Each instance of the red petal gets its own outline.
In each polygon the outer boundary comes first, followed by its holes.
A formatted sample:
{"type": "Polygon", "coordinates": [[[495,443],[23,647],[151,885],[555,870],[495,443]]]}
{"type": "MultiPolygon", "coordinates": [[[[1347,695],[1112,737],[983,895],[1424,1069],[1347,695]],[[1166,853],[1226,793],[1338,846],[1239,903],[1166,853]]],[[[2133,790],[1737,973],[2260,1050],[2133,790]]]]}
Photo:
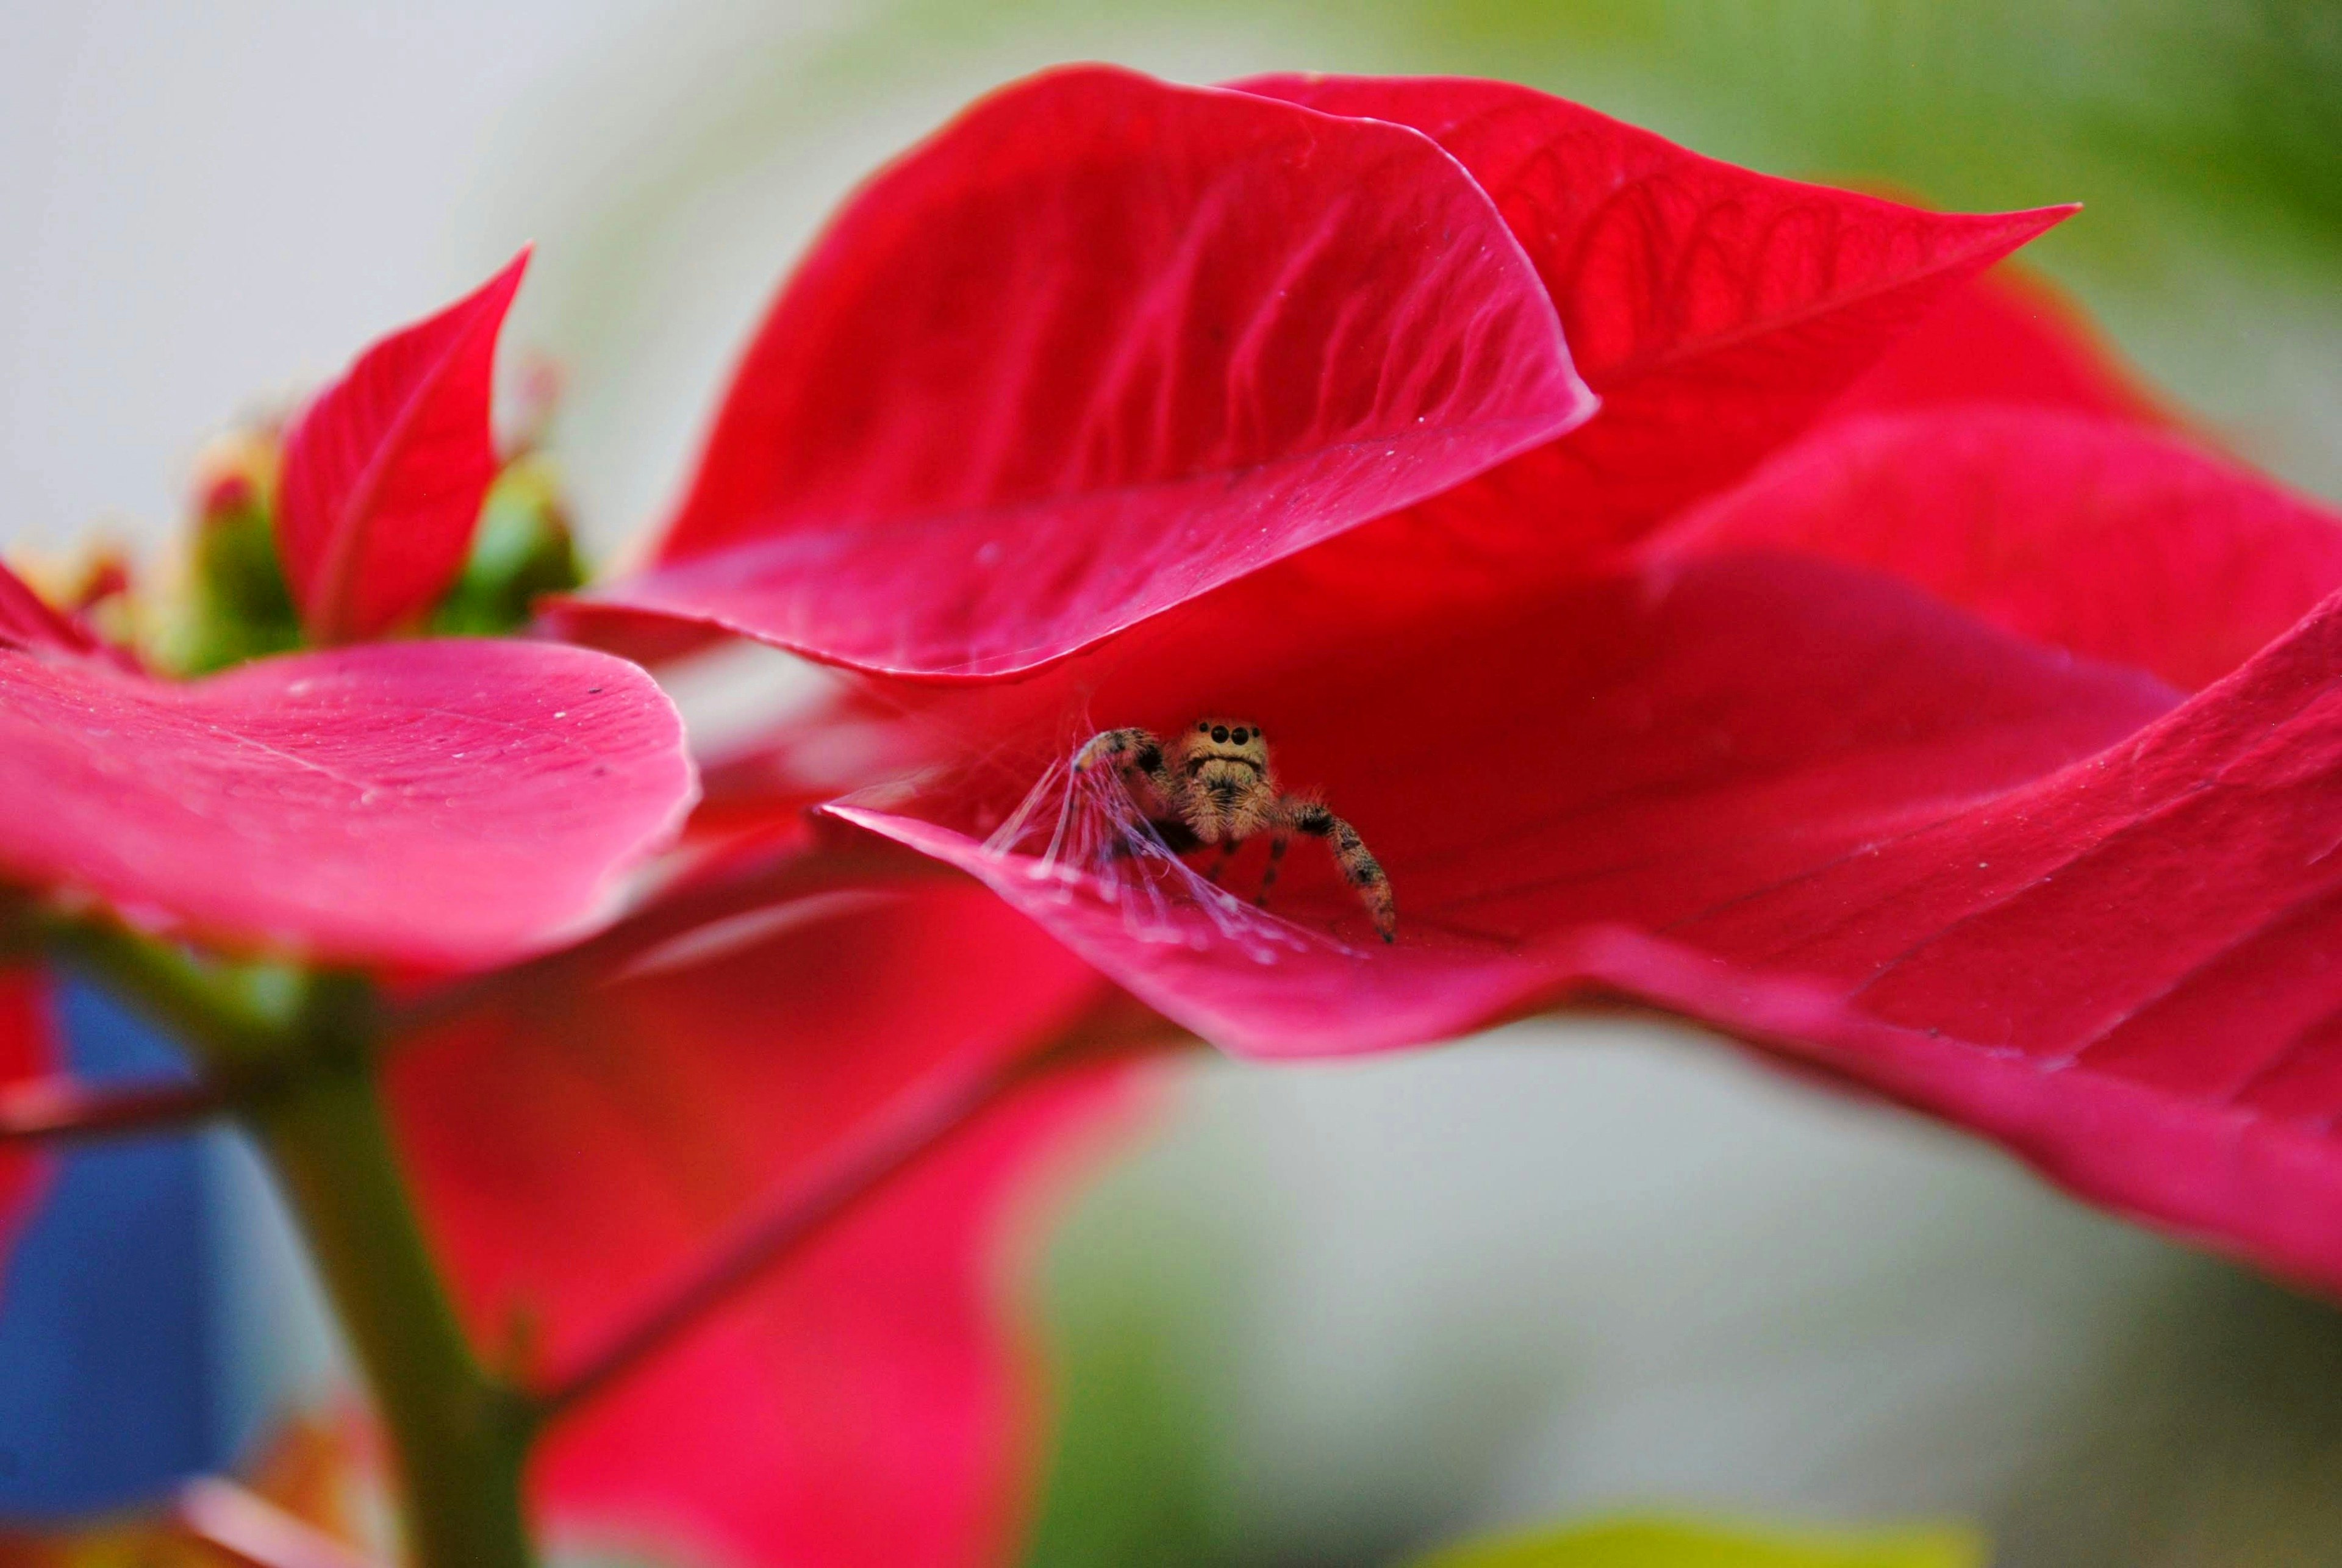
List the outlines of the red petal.
{"type": "MultiPolygon", "coordinates": [[[[1466,538],[1480,555],[1526,564],[1634,537],[1681,505],[1728,483],[1806,425],[1895,339],[1961,282],[2070,215],[2072,207],[1982,216],[1936,214],[1852,193],[1762,175],[1702,156],[1569,102],[1511,84],[1456,78],[1270,76],[1236,85],[1333,113],[1389,120],[1418,128],[1460,161],[1496,202],[1551,292],[1580,372],[1604,403],[1597,418],[1422,511],[1420,534],[1466,538]]],[[[1393,534],[1380,541],[1393,555],[1421,554],[1427,544],[1393,534]]]]}
{"type": "MultiPolygon", "coordinates": [[[[515,1316],[538,1327],[548,1360],[565,1360],[599,1339],[758,1196],[777,1189],[854,1125],[931,1070],[1008,1054],[1062,1029],[1104,993],[1096,974],[979,889],[935,883],[913,894],[817,906],[807,923],[696,964],[582,988],[569,985],[461,1021],[401,1052],[392,1070],[404,1133],[431,1218],[483,1343],[504,1343],[515,1316]]],[[[853,1213],[814,1244],[556,1430],[537,1480],[565,1533],[584,1540],[692,1548],[714,1561],[853,1568],[993,1563],[1004,1554],[1033,1448],[1026,1366],[1004,1324],[997,1259],[1009,1201],[1031,1186],[1036,1161],[1099,1108],[1095,1082],[1028,1095],[990,1117],[853,1213]]]]}
{"type": "Polygon", "coordinates": [[[1952,290],[1829,407],[1826,420],[1962,403],[1983,403],[2059,409],[2149,425],[2168,425],[2176,423],[2073,302],[2045,281],[2009,264],[1952,290]]]}
{"type": "Polygon", "coordinates": [[[1947,413],[1857,417],[1837,423],[1775,459],[1749,482],[1695,512],[1657,544],[1671,555],[1756,548],[1792,549],[1866,565],[1909,580],[1998,625],[2093,657],[2137,664],[2189,690],[2225,675],[2342,585],[2342,520],[2171,437],[2126,424],[2025,409],[1967,409],[1947,413]]]}
{"type": "Polygon", "coordinates": [[[1536,276],[1486,198],[1451,159],[1414,132],[1217,90],[1176,87],[1104,66],[1056,72],[997,93],[875,179],[845,210],[775,305],[729,392],[696,481],[652,573],[602,591],[599,602],[714,623],[842,664],[921,674],[996,675],[1042,664],[1272,561],[1455,484],[1583,420],[1591,406],[1536,276]]]}
{"type": "MultiPolygon", "coordinates": [[[[0,969],[0,1085],[39,1077],[55,1070],[57,1058],[45,987],[39,974],[32,969],[0,969]]],[[[33,1149],[0,1142],[0,1282],[5,1282],[7,1252],[35,1196],[44,1164],[33,1149]]]]}
{"type": "Polygon", "coordinates": [[[78,655],[96,651],[96,641],[73,619],[53,607],[4,564],[0,563],[0,647],[78,655]]]}
{"type": "MultiPolygon", "coordinates": [[[[1209,704],[1264,721],[1291,782],[1323,786],[1387,866],[1401,917],[1401,945],[1383,950],[1321,857],[1300,854],[1287,925],[1266,926],[1154,862],[1095,858],[1070,878],[977,842],[1039,770],[1006,781],[987,768],[908,814],[846,808],[840,814],[968,869],[1155,1007],[1241,1052],[1273,1054],[1379,1050],[1457,1033],[1575,990],[1621,993],[1768,1042],[1998,1136],[2079,1190],[2342,1290],[2342,1151],[2330,1137],[2342,1084],[2342,600],[2185,707],[2147,678],[2010,640],[1883,580],[1786,558],[1690,561],[1675,574],[1585,584],[1498,624],[1342,650],[1227,679],[1209,704]]],[[[1105,675],[1095,711],[1114,722],[1160,721],[1206,700],[1105,675]]]]}
{"type": "Polygon", "coordinates": [[[0,652],[0,866],[12,880],[95,893],[138,921],[186,926],[209,936],[341,958],[466,964],[492,962],[553,940],[596,914],[620,869],[674,830],[695,787],[675,710],[639,669],[604,655],[547,644],[426,641],[262,661],[202,682],[169,685],[98,665],[0,652]]]}
{"type": "Polygon", "coordinates": [[[431,604],[461,571],[496,459],[490,425],[493,364],[498,333],[529,257],[525,249],[502,271],[466,298],[375,344],[310,404],[286,434],[275,523],[288,580],[312,639],[328,643],[373,637],[431,604]]]}
{"type": "Polygon", "coordinates": [[[1278,904],[1337,943],[1277,957],[1275,931],[1192,943],[1226,903],[1173,885],[1161,932],[1148,900],[1107,902],[1093,881],[1135,881],[1139,866],[1101,861],[1071,887],[1036,874],[1030,855],[989,854],[968,837],[1006,819],[1049,755],[1013,750],[916,806],[927,826],[848,805],[831,809],[967,868],[1167,1014],[1229,1047],[1255,1055],[1371,1050],[1419,1042],[1485,1023],[1491,994],[1521,995],[1540,942],[1580,921],[1662,924],[2019,784],[2130,734],[2174,698],[2139,674],[2089,667],[1996,634],[1899,585],[1808,562],[1689,562],[1671,575],[1587,580],[1466,629],[1435,626],[1342,648],[1303,648],[1248,668],[1200,649],[1195,686],[1142,658],[1116,670],[1086,668],[1099,719],[1167,726],[1208,705],[1262,724],[1286,786],[1321,787],[1388,867],[1405,940],[1385,952],[1315,844],[1296,845],[1278,904]]]}

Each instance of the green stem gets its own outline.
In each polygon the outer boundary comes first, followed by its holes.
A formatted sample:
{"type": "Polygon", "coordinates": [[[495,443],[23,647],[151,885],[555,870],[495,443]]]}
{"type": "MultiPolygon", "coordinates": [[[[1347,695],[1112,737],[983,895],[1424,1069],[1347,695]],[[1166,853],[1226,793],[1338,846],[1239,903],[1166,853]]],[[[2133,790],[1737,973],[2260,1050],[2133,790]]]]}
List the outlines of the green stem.
{"type": "Polygon", "coordinates": [[[295,1215],[390,1438],[403,1491],[405,1555],[415,1568],[534,1568],[535,1558],[522,1505],[523,1468],[538,1418],[532,1402],[484,1368],[473,1353],[423,1233],[402,1172],[378,1088],[375,1057],[381,1025],[371,985],[356,975],[206,963],[177,948],[103,922],[50,919],[40,934],[55,957],[95,976],[174,1031],[203,1061],[206,1079],[255,1136],[295,1215]]]}
{"type": "Polygon", "coordinates": [[[408,1554],[416,1568],[529,1568],[535,1561],[522,1508],[522,1473],[535,1418],[519,1393],[489,1375],[475,1359],[432,1259],[405,1187],[372,1070],[362,1062],[327,1062],[295,1076],[247,1110],[247,1122],[268,1154],[392,1437],[404,1483],[408,1554]]]}

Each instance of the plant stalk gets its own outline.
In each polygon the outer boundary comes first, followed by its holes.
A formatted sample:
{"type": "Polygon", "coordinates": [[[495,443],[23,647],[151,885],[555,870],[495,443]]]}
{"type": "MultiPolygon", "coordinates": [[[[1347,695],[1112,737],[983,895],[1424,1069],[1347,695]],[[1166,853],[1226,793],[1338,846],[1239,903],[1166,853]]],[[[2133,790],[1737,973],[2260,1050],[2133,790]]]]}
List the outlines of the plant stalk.
{"type": "Polygon", "coordinates": [[[269,964],[221,964],[106,921],[38,915],[5,924],[5,934],[28,925],[53,958],[92,975],[173,1032],[203,1063],[205,1087],[236,1114],[258,1143],[294,1214],[389,1437],[401,1489],[404,1553],[414,1568],[535,1568],[535,1557],[523,1508],[523,1469],[538,1421],[533,1402],[480,1364],[425,1239],[398,1159],[376,1079],[383,1021],[373,986],[361,975],[269,964]]]}
{"type": "Polygon", "coordinates": [[[0,1144],[15,1142],[56,1142],[136,1135],[183,1129],[221,1111],[224,1098],[207,1084],[172,1082],[124,1087],[95,1087],[64,1075],[0,1086],[0,1144]]]}
{"type": "MultiPolygon", "coordinates": [[[[523,1495],[525,1463],[538,1428],[610,1387],[996,1104],[1052,1069],[1156,1051],[1186,1040],[1151,1014],[1111,998],[1056,1039],[1015,1058],[950,1070],[904,1095],[761,1206],[659,1293],[646,1312],[532,1394],[488,1371],[475,1354],[425,1238],[395,1147],[376,1075],[385,1024],[414,1026],[415,1014],[385,1015],[369,984],[358,975],[211,966],[180,950],[101,923],[55,921],[43,934],[53,954],[92,974],[175,1030],[205,1063],[203,1104],[225,1104],[256,1138],[299,1226],[389,1436],[401,1485],[405,1555],[413,1568],[535,1568],[523,1495]]],[[[139,1121],[144,1102],[111,1118],[81,1111],[63,1122],[139,1121]]]]}
{"type": "Polygon", "coordinates": [[[340,1054],[319,1060],[247,1108],[245,1116],[278,1176],[389,1433],[403,1485],[406,1554],[415,1568],[533,1568],[535,1559],[523,1510],[523,1470],[535,1419],[520,1393],[489,1374],[475,1356],[428,1250],[402,1175],[374,1074],[361,1053],[345,1059],[340,1054]]]}
{"type": "Polygon", "coordinates": [[[621,1381],[689,1332],[692,1327],[803,1249],[835,1223],[1016,1093],[1056,1070],[1145,1055],[1187,1043],[1187,1037],[1156,1018],[1116,1001],[1089,1013],[1066,1034],[1017,1056],[946,1070],[885,1106],[741,1219],[652,1297],[650,1304],[551,1378],[535,1400],[544,1420],[557,1420],[621,1381]]]}

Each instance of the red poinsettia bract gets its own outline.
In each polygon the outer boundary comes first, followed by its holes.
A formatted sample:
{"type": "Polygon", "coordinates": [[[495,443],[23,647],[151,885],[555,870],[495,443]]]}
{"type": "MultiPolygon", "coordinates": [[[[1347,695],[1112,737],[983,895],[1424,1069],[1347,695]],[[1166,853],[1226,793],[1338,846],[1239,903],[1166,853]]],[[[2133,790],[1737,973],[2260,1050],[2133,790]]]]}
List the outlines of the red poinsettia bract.
{"type": "Polygon", "coordinates": [[[312,638],[326,644],[376,635],[432,604],[461,571],[496,462],[490,426],[494,357],[499,331],[529,259],[525,251],[471,295],[371,346],[341,379],[311,400],[287,432],[277,499],[277,537],[288,584],[312,638]]]}
{"type": "Polygon", "coordinates": [[[1123,71],[1094,68],[1056,73],[996,95],[866,185],[805,262],[750,346],[656,572],[626,580],[578,607],[654,611],[766,638],[826,659],[915,674],[998,676],[1047,662],[1356,525],[1437,493],[1581,424],[1594,406],[1529,261],[1480,187],[1431,141],[1400,126],[1336,118],[1249,95],[1171,87],[1123,71]]]}
{"type": "Polygon", "coordinates": [[[43,802],[43,809],[0,814],[0,864],[19,883],[95,895],[144,924],[322,957],[461,968],[515,958],[585,924],[616,893],[613,877],[674,832],[693,785],[674,711],[641,670],[608,656],[551,644],[445,641],[370,645],[269,660],[193,683],[158,681],[105,660],[0,648],[0,798],[43,802]]]}
{"type": "Polygon", "coordinates": [[[868,186],[771,313],[726,403],[691,495],[646,574],[602,589],[578,616],[662,615],[763,637],[866,673],[856,704],[929,771],[916,788],[836,805],[834,814],[966,870],[1151,1006],[1237,1052],[1285,1056],[1394,1048],[1451,1035],[1578,994],[1618,995],[1679,1013],[1988,1133],[2079,1191],[2332,1288],[2342,1288],[2342,607],[2321,603],[2342,579],[2331,518],[2201,452],[2026,306],[1965,281],[2061,215],[1951,217],[1734,170],[1527,89],[1479,82],[1276,78],[1207,92],[1082,68],[1003,92],[868,186]],[[1082,827],[1103,796],[1034,796],[1093,727],[1179,727],[1203,712],[1256,719],[1287,783],[1321,789],[1388,868],[1402,935],[1386,951],[1326,863],[1297,854],[1272,920],[1145,853],[1131,822],[1082,827]],[[1226,215],[1257,192],[1257,161],[1223,195],[1191,172],[1235,135],[1295,187],[1337,165],[1346,228],[1286,195],[1272,242],[1226,215]],[[1943,339],[1854,385],[1899,335],[1947,297],[2009,346],[1998,365],[1943,339]],[[1526,353],[1541,302],[1599,409],[1499,375],[1526,353]],[[1354,214],[1436,205],[1403,226],[1452,269],[1468,250],[1484,270],[1425,291],[1422,255],[1354,214]],[[1495,424],[1526,439],[1441,443],[1436,466],[1392,431],[1392,414],[1430,431],[1495,424]],[[1135,848],[1077,862],[1066,844],[1105,831],[1135,848]],[[1527,265],[1484,237],[1493,212],[1527,265]],[[1493,300],[1507,336],[1484,361],[1493,300]]]}
{"type": "MultiPolygon", "coordinates": [[[[686,937],[621,968],[508,993],[402,1048],[392,1085],[426,1208],[484,1345],[509,1342],[517,1324],[548,1369],[579,1359],[645,1310],[736,1222],[916,1086],[1005,1062],[1076,1027],[1109,990],[1096,973],[976,887],[932,880],[906,889],[836,894],[782,906],[778,917],[686,937]]],[[[713,1563],[977,1564],[1000,1560],[1013,1545],[1036,1453],[1032,1369],[1009,1313],[1006,1271],[1021,1212],[1075,1140],[1110,1124],[1125,1082],[1111,1072],[1031,1089],[826,1229],[822,1238],[555,1426],[536,1466],[537,1493],[556,1537],[693,1552],[713,1563]]]]}

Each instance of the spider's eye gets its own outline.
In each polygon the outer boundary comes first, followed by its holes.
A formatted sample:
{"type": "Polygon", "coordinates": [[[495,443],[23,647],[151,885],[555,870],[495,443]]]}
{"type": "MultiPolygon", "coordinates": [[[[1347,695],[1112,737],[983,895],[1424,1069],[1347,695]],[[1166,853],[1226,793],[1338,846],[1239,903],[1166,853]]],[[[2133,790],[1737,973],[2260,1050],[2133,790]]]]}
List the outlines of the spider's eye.
{"type": "Polygon", "coordinates": [[[1229,737],[1228,732],[1226,726],[1215,726],[1211,732],[1212,739],[1216,743],[1226,743],[1229,737]]]}
{"type": "Polygon", "coordinates": [[[1208,722],[1199,722],[1196,726],[1197,733],[1207,733],[1210,728],[1208,722]]]}
{"type": "Polygon", "coordinates": [[[1233,731],[1231,738],[1236,744],[1241,745],[1246,744],[1249,738],[1248,731],[1241,726],[1233,731]]]}

